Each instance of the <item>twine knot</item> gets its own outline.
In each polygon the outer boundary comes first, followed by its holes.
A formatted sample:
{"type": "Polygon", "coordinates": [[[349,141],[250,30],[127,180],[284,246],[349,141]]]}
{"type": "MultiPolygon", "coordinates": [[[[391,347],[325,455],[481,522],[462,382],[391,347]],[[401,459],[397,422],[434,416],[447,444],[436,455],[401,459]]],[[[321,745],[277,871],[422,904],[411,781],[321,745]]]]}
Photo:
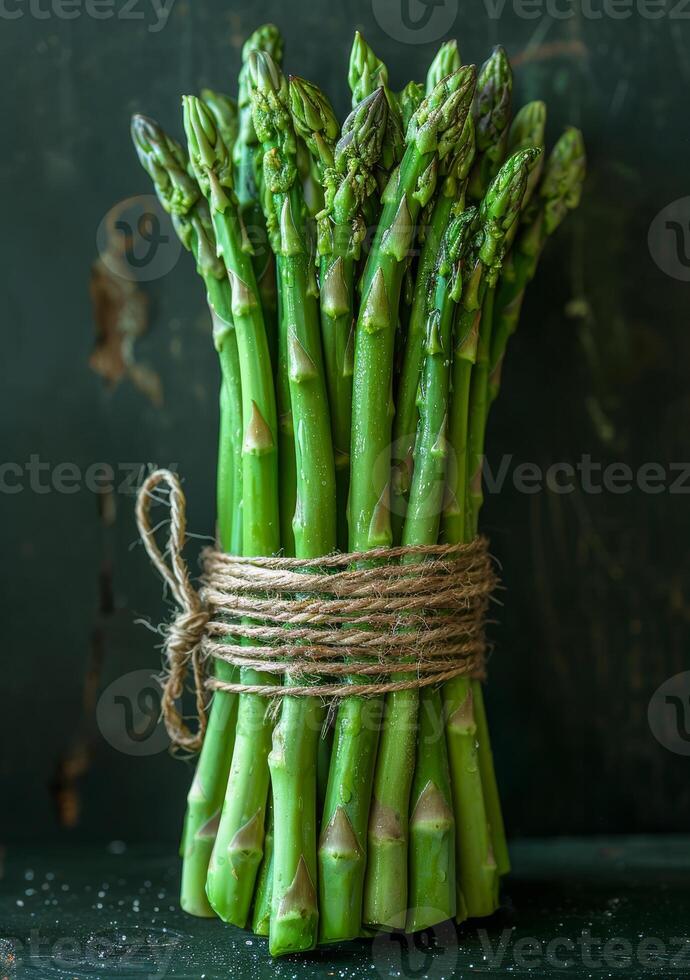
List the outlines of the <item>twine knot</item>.
{"type": "Polygon", "coordinates": [[[156,470],[150,474],[139,489],[136,505],[136,517],[139,533],[150,559],[168,586],[180,610],[165,632],[165,653],[166,667],[162,682],[161,711],[172,745],[195,753],[201,748],[207,724],[205,688],[205,673],[202,654],[202,642],[209,616],[190,580],[187,565],[182,556],[186,537],[186,499],[177,475],[168,470],[156,470]],[[151,505],[155,498],[153,491],[161,485],[166,485],[169,491],[170,525],[166,553],[169,558],[169,564],[157,544],[150,520],[151,505]],[[193,674],[198,724],[196,731],[192,731],[186,723],[179,709],[190,664],[193,674]]]}

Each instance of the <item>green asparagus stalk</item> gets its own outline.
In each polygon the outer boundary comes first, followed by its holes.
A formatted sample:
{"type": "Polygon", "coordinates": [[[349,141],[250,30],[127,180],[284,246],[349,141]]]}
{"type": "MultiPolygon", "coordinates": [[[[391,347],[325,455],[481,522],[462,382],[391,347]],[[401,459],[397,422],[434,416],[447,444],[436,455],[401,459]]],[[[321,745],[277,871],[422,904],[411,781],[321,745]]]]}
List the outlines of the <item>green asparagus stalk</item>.
{"type": "Polygon", "coordinates": [[[248,62],[253,51],[266,51],[280,65],[283,52],[283,41],[278,28],[271,24],[265,24],[252,33],[243,46],[238,88],[238,133],[233,149],[233,160],[235,168],[235,187],[242,219],[246,227],[250,229],[250,236],[255,247],[253,261],[269,337],[269,345],[274,356],[276,344],[275,328],[276,308],[275,264],[272,252],[268,245],[261,204],[262,186],[259,145],[253,126],[248,74],[248,62]]]}
{"type": "MultiPolygon", "coordinates": [[[[462,213],[450,225],[443,242],[436,271],[433,301],[429,312],[425,370],[420,392],[420,421],[415,447],[415,467],[403,541],[433,543],[437,540],[444,498],[449,446],[447,436],[450,394],[449,388],[452,338],[456,304],[462,292],[461,260],[470,243],[476,222],[476,210],[472,208],[462,211],[464,201],[459,199],[454,208],[462,213]]],[[[453,917],[457,910],[455,830],[442,702],[438,691],[426,688],[421,692],[420,720],[410,818],[409,908],[406,926],[408,931],[416,931],[453,917]]]]}
{"type": "MultiPolygon", "coordinates": [[[[207,206],[196,182],[187,172],[187,159],[183,148],[163,131],[155,121],[136,114],[132,120],[132,138],[140,161],[152,180],[159,200],[172,217],[175,229],[183,245],[192,251],[198,271],[204,282],[222,374],[220,435],[217,488],[217,503],[220,546],[225,550],[237,553],[241,546],[241,526],[236,516],[241,513],[242,491],[241,452],[242,422],[241,389],[237,345],[231,308],[230,290],[222,263],[216,256],[215,239],[207,206]]],[[[185,911],[200,916],[214,915],[205,894],[206,876],[232,755],[237,709],[237,696],[218,691],[211,708],[205,738],[188,798],[182,845],[181,905],[185,911]]],[[[234,669],[223,662],[216,662],[216,676],[227,683],[236,679],[234,669]]]]}
{"type": "MultiPolygon", "coordinates": [[[[393,474],[391,515],[394,545],[400,542],[411,473],[411,459],[416,423],[416,410],[414,406],[421,362],[424,327],[420,320],[424,318],[427,298],[424,286],[435,264],[441,236],[446,228],[449,212],[450,202],[445,214],[436,216],[435,238],[418,260],[411,255],[406,265],[401,296],[398,331],[396,336],[395,367],[396,389],[394,393],[397,420],[393,445],[393,474]],[[405,440],[402,436],[402,416],[410,426],[409,446],[405,446],[405,440]],[[400,398],[406,407],[401,413],[399,407],[400,398]],[[410,388],[410,375],[415,374],[410,388]],[[416,363],[411,372],[411,360],[416,363]]],[[[461,66],[456,41],[449,41],[442,45],[427,73],[426,94],[432,91],[436,84],[461,66]]],[[[425,90],[422,85],[412,82],[398,95],[405,131],[412,115],[423,98],[425,90]]],[[[434,204],[433,198],[424,211],[417,234],[417,245],[421,248],[426,238],[430,212],[434,204]]],[[[468,130],[473,125],[470,118],[466,124],[468,130]]],[[[446,163],[446,170],[452,169],[452,163],[446,163]]]]}
{"type": "MultiPolygon", "coordinates": [[[[444,526],[445,540],[450,543],[473,540],[477,532],[476,483],[477,466],[481,477],[480,445],[483,452],[483,438],[479,424],[484,425],[490,319],[484,320],[481,314],[487,288],[492,287],[500,269],[506,235],[519,213],[531,165],[540,153],[538,149],[530,148],[518,152],[507,161],[491,184],[480,208],[480,230],[462,298],[462,311],[458,323],[453,364],[453,392],[449,438],[456,460],[466,459],[449,470],[444,526]]],[[[459,914],[465,913],[471,917],[489,915],[496,909],[498,900],[498,871],[494,848],[503,827],[499,813],[489,813],[484,787],[493,776],[490,752],[485,752],[484,761],[491,763],[491,773],[482,772],[480,762],[475,704],[482,696],[480,684],[459,676],[444,686],[443,695],[447,720],[447,737],[456,820],[457,849],[459,864],[459,914]]]]}
{"type": "Polygon", "coordinates": [[[262,861],[258,873],[252,913],[252,931],[259,936],[269,936],[273,891],[274,828],[272,799],[269,793],[269,798],[266,816],[266,826],[262,861]]]}
{"type": "MultiPolygon", "coordinates": [[[[221,386],[220,405],[220,445],[231,447],[231,453],[224,449],[219,455],[217,482],[218,510],[218,536],[222,547],[234,554],[240,554],[242,549],[242,515],[241,504],[242,460],[242,429],[240,375],[236,339],[233,338],[229,353],[233,360],[231,380],[221,386]],[[233,487],[233,501],[226,504],[222,501],[225,486],[233,487]],[[240,489],[239,495],[234,494],[234,487],[240,489]],[[227,434],[228,424],[233,430],[227,434]]],[[[228,147],[234,146],[238,133],[237,103],[228,96],[204,88],[202,98],[214,116],[224,141],[228,147]]],[[[220,352],[224,344],[225,324],[231,321],[231,295],[222,261],[216,256],[219,274],[217,278],[222,280],[222,300],[223,314],[219,320],[216,314],[216,344],[220,352]]],[[[209,230],[209,246],[216,252],[216,245],[209,212],[204,201],[206,224],[209,230]]],[[[212,304],[214,310],[219,304],[212,304]]]]}
{"type": "MultiPolygon", "coordinates": [[[[230,156],[219,135],[212,115],[201,101],[189,95],[183,99],[184,119],[192,168],[209,203],[216,238],[232,287],[232,309],[237,335],[241,379],[244,427],[243,446],[243,551],[245,555],[270,555],[280,548],[277,473],[277,424],[273,383],[266,333],[251,257],[251,246],[244,232],[236,197],[230,156]]],[[[211,906],[222,919],[242,927],[247,923],[257,870],[263,854],[264,820],[269,781],[268,760],[272,730],[264,697],[249,693],[240,695],[235,743],[223,809],[208,872],[207,893],[211,906]]],[[[272,676],[247,668],[241,671],[241,681],[248,685],[271,683],[272,676]]]]}
{"type": "MultiPolygon", "coordinates": [[[[330,409],[336,472],[337,544],[341,550],[347,550],[347,524],[346,513],[349,483],[353,356],[354,279],[356,266],[366,234],[365,205],[377,189],[374,171],[380,156],[387,114],[387,103],[382,89],[378,89],[359,104],[344,123],[340,140],[332,148],[329,131],[324,140],[321,120],[330,116],[327,99],[318,100],[318,91],[313,87],[313,101],[317,106],[309,123],[305,112],[299,112],[302,134],[317,158],[324,161],[322,177],[325,191],[325,209],[319,216],[320,285],[321,289],[321,331],[330,409]]],[[[297,118],[293,96],[293,118],[297,118]]]]}
{"type": "Polygon", "coordinates": [[[280,475],[281,544],[285,555],[294,555],[294,542],[292,528],[296,489],[294,438],[287,377],[287,353],[284,342],[278,333],[278,276],[274,252],[270,244],[270,229],[266,228],[263,205],[264,190],[260,147],[254,128],[251,106],[249,69],[248,62],[253,51],[267,51],[278,64],[282,61],[283,41],[278,28],[271,24],[265,24],[252,33],[242,48],[242,67],[239,74],[238,99],[239,133],[233,149],[233,160],[235,171],[235,187],[243,222],[250,230],[250,237],[254,246],[253,264],[263,311],[271,360],[276,378],[276,393],[279,429],[278,434],[278,448],[280,475]]]}
{"type": "Polygon", "coordinates": [[[393,544],[399,544],[401,537],[413,467],[413,452],[418,419],[417,398],[430,300],[433,296],[432,280],[442,238],[446,230],[453,209],[463,209],[467,179],[474,157],[474,128],[472,118],[468,115],[457,146],[440,165],[440,187],[434,200],[430,217],[423,224],[424,239],[418,266],[412,307],[396,395],[396,410],[393,428],[392,461],[391,510],[393,544]]]}
{"type": "MultiPolygon", "coordinates": [[[[360,551],[391,544],[389,505],[391,417],[389,406],[392,378],[394,340],[402,276],[420,209],[432,195],[437,159],[444,159],[458,140],[468,114],[475,82],[474,68],[462,69],[440,83],[422,104],[409,125],[405,155],[386,192],[384,208],[362,278],[362,300],[356,326],[353,409],[351,478],[349,505],[350,549],[360,551]]],[[[339,707],[319,853],[320,864],[321,936],[323,942],[351,938],[359,934],[367,847],[367,824],[379,730],[372,722],[381,706],[357,697],[346,698],[339,707]]]]}
{"type": "MultiPolygon", "coordinates": [[[[318,311],[310,269],[311,255],[305,232],[307,212],[301,186],[297,178],[295,134],[291,115],[288,83],[268,54],[258,52],[250,61],[254,125],[264,149],[264,176],[280,231],[281,301],[287,326],[290,394],[296,430],[297,506],[293,524],[297,557],[312,558],[331,553],[336,546],[335,475],[318,311]]],[[[316,888],[316,769],[319,733],[324,719],[320,699],[287,695],[282,699],[281,718],[275,729],[269,762],[273,787],[274,825],[273,894],[269,939],[272,956],[314,948],[317,936],[318,914],[316,888]]],[[[295,682],[288,668],[285,682],[287,686],[295,682]]]]}
{"type": "MultiPolygon", "coordinates": [[[[490,347],[493,319],[495,284],[498,273],[492,270],[487,280],[488,287],[482,312],[476,365],[472,372],[469,413],[470,422],[467,463],[468,485],[467,514],[476,535],[478,528],[478,516],[482,501],[481,481],[487,413],[489,407],[490,347]]],[[[492,839],[493,850],[499,876],[510,871],[510,862],[484,704],[483,691],[479,680],[472,681],[474,719],[477,729],[478,757],[485,803],[492,839]]],[[[525,187],[521,197],[520,210],[524,208],[532,193],[543,155],[539,137],[544,133],[539,109],[535,108],[511,131],[513,143],[523,147],[510,159],[520,159],[520,154],[524,156],[527,173],[525,187]],[[524,121],[531,125],[530,133],[525,132],[524,121]]],[[[515,217],[505,234],[500,247],[500,266],[513,238],[519,220],[515,217]]]]}
{"type": "MultiPolygon", "coordinates": [[[[416,267],[416,259],[413,250],[406,263],[400,301],[398,327],[396,337],[394,372],[394,379],[398,376],[404,348],[414,295],[414,287],[416,267]]],[[[406,132],[412,117],[419,107],[425,96],[424,86],[420,83],[411,81],[396,97],[400,112],[403,131],[406,132]]]]}
{"type": "Polygon", "coordinates": [[[478,202],[484,197],[490,183],[505,158],[510,116],[513,78],[511,67],[505,50],[498,44],[479,72],[473,110],[475,124],[477,153],[469,184],[468,193],[471,199],[478,202]]]}
{"type": "MultiPolygon", "coordinates": [[[[404,929],[407,910],[409,797],[414,767],[419,690],[413,688],[388,694],[376,765],[364,895],[364,923],[404,929]]],[[[457,279],[453,276],[475,216],[468,213],[451,221],[442,240],[435,272],[434,296],[428,318],[425,344],[426,362],[421,397],[421,420],[415,447],[416,463],[403,539],[405,546],[436,544],[443,498],[447,446],[445,436],[448,411],[449,371],[457,279]]],[[[414,680],[414,674],[400,673],[400,680],[414,680]]]]}
{"type": "Polygon", "coordinates": [[[495,301],[493,335],[491,340],[489,398],[490,404],[496,398],[500,385],[501,368],[508,340],[517,327],[526,289],[535,274],[541,254],[549,236],[553,234],[568,213],[579,204],[586,167],[585,149],[581,131],[569,127],[556,143],[545,165],[538,189],[530,205],[525,210],[514,245],[504,266],[495,301]]]}
{"type": "Polygon", "coordinates": [[[441,80],[461,67],[461,59],[456,39],[451,39],[441,45],[431,64],[427,73],[426,82],[426,93],[429,94],[441,80]]]}

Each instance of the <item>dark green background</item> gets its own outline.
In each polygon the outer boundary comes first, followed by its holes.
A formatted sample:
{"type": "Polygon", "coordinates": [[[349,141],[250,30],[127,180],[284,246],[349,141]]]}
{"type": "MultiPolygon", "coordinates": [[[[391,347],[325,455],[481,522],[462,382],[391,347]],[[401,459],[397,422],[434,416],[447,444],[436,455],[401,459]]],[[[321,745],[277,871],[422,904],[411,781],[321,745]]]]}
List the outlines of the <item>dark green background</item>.
{"type": "MultiPolygon", "coordinates": [[[[261,21],[276,20],[286,36],[286,68],[319,81],[342,114],[347,109],[346,66],[353,30],[358,26],[389,65],[394,88],[423,74],[438,42],[403,45],[380,29],[369,2],[176,2],[163,30],[150,32],[151,10],[140,2],[146,20],[44,19],[0,19],[0,49],[4,71],[1,134],[3,315],[2,460],[24,465],[34,453],[47,463],[177,464],[187,483],[190,529],[203,536],[213,533],[217,374],[200,287],[185,254],[171,273],[142,287],[150,299],[149,329],[133,348],[136,362],[160,376],[164,402],[158,407],[128,379],[112,389],[88,366],[95,334],[88,288],[99,223],[114,204],[150,188],[129,144],[130,113],[145,110],[180,134],[179,95],[206,84],[234,90],[242,38],[261,21]]],[[[687,98],[690,75],[690,22],[667,11],[660,18],[520,17],[511,3],[494,19],[483,2],[463,0],[450,35],[457,34],[465,62],[482,60],[499,40],[516,60],[516,102],[539,96],[548,101],[550,143],[569,121],[584,128],[591,167],[582,206],[550,246],[509,355],[501,401],[492,420],[488,452],[546,466],[590,454],[596,462],[684,461],[690,420],[688,285],[663,273],[649,256],[647,230],[658,211],[689,193],[690,157],[687,98]]],[[[686,830],[690,811],[688,760],[655,742],[647,723],[647,704],[660,682],[687,667],[690,617],[687,496],[670,493],[519,493],[509,478],[500,494],[489,495],[483,515],[505,583],[487,699],[509,831],[514,835],[686,830]]],[[[94,719],[93,702],[112,681],[129,671],[159,666],[158,639],[134,620],[165,618],[161,587],[136,541],[132,493],[37,493],[24,476],[21,492],[0,494],[3,515],[2,578],[3,720],[1,843],[24,838],[170,840],[177,838],[191,769],[163,753],[143,758],[118,752],[104,740],[94,719]],[[57,799],[79,808],[76,828],[59,829],[57,799]]]]}

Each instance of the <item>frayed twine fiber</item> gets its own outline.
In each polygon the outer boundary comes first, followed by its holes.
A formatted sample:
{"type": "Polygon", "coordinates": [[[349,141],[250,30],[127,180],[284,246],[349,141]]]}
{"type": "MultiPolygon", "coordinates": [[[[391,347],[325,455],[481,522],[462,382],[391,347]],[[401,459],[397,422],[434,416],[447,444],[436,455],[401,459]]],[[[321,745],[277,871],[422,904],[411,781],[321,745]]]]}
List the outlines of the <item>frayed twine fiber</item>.
{"type": "Polygon", "coordinates": [[[308,560],[279,557],[234,557],[207,547],[202,554],[203,572],[199,591],[192,586],[182,552],[186,538],[185,497],[177,476],[166,469],[151,473],[139,490],[136,507],[137,527],[150,558],[169,587],[181,611],[166,630],[165,650],[167,665],[163,683],[162,714],[173,745],[194,752],[202,745],[207,722],[206,691],[217,691],[279,697],[317,696],[331,700],[349,696],[372,697],[441,683],[461,675],[485,677],[485,616],[497,579],[485,537],[477,537],[471,544],[383,548],[360,553],[336,554],[308,560]],[[166,561],[156,542],[149,515],[154,489],[163,483],[169,489],[170,527],[166,561]],[[238,670],[251,669],[277,677],[276,683],[246,684],[225,682],[208,674],[209,657],[227,662],[238,670]],[[191,668],[199,727],[191,732],[177,707],[191,668]]]}

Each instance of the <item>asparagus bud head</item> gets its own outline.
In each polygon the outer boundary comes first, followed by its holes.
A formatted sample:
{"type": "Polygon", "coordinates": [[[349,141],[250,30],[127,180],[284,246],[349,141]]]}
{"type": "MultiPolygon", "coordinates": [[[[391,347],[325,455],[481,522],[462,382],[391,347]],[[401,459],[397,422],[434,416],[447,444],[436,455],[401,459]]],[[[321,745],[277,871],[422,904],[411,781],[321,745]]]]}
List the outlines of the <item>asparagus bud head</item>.
{"type": "Polygon", "coordinates": [[[480,207],[480,217],[483,227],[483,240],[479,254],[480,261],[491,270],[502,260],[502,247],[506,235],[519,215],[526,189],[530,168],[542,152],[539,148],[532,147],[519,151],[508,159],[492,182],[480,207]]]}
{"type": "Polygon", "coordinates": [[[282,61],[283,51],[283,40],[279,30],[273,23],[267,23],[256,29],[246,40],[242,49],[242,60],[244,64],[248,63],[251,53],[255,51],[266,51],[274,61],[278,62],[282,61]]]}
{"type": "Polygon", "coordinates": [[[340,132],[339,123],[329,100],[318,86],[297,76],[289,76],[289,97],[293,123],[296,131],[303,138],[313,157],[325,167],[332,165],[335,142],[340,132]]]}
{"type": "Polygon", "coordinates": [[[333,167],[326,170],[324,177],[325,207],[319,218],[320,240],[325,243],[321,252],[330,252],[329,238],[332,221],[341,230],[351,222],[351,226],[348,233],[350,253],[355,257],[366,234],[366,226],[362,212],[365,202],[377,189],[377,183],[373,172],[380,159],[385,134],[388,111],[388,103],[383,88],[378,88],[355,107],[343,124],[341,136],[335,148],[333,167]]]}
{"type": "Polygon", "coordinates": [[[474,122],[470,113],[468,113],[460,136],[456,144],[441,165],[441,172],[446,178],[446,193],[455,196],[457,192],[458,183],[467,180],[475,158],[476,146],[474,122]]]}
{"type": "Polygon", "coordinates": [[[586,171],[586,156],[583,136],[579,129],[571,127],[564,132],[555,145],[546,163],[539,194],[544,208],[545,233],[551,234],[559,225],[569,210],[573,210],[579,204],[586,171]]]}
{"type": "Polygon", "coordinates": [[[441,80],[461,67],[461,60],[456,39],[452,39],[443,43],[436,54],[428,70],[426,81],[426,92],[428,95],[441,80]]]}
{"type": "Polygon", "coordinates": [[[223,212],[228,208],[234,199],[232,162],[229,150],[223,141],[211,112],[201,99],[194,96],[183,96],[183,119],[188,145],[191,166],[203,193],[208,200],[212,209],[223,212]]]}
{"type": "Polygon", "coordinates": [[[348,83],[352,93],[353,106],[356,106],[359,102],[378,88],[388,86],[388,71],[386,65],[376,56],[359,31],[356,31],[351,52],[348,73],[348,83]]]}
{"type": "Polygon", "coordinates": [[[242,60],[243,64],[239,74],[238,96],[239,118],[239,132],[234,151],[236,164],[240,164],[241,159],[242,147],[255,147],[257,140],[253,125],[250,103],[248,62],[252,53],[256,51],[267,51],[276,63],[281,63],[283,50],[283,41],[278,28],[271,24],[265,24],[252,33],[243,45],[242,54],[242,60]]]}
{"type": "Polygon", "coordinates": [[[419,153],[438,152],[439,159],[443,159],[453,148],[462,134],[467,116],[471,106],[476,84],[476,67],[466,65],[440,81],[422,103],[410,122],[407,133],[407,143],[416,143],[419,153]]]}
{"type": "MultiPolygon", "coordinates": [[[[546,106],[544,102],[538,100],[528,103],[519,110],[510,127],[508,139],[508,149],[510,154],[529,147],[538,147],[543,151],[545,144],[546,106]]],[[[532,164],[525,194],[523,210],[531,198],[540,180],[544,164],[544,152],[532,164]]]]}
{"type": "Polygon", "coordinates": [[[184,149],[178,142],[168,135],[156,121],[143,115],[137,114],[132,117],[131,126],[132,139],[140,162],[153,181],[157,195],[166,212],[176,215],[186,215],[199,198],[199,189],[196,183],[187,172],[187,161],[184,149]]]}
{"type": "Polygon", "coordinates": [[[451,281],[450,294],[455,303],[459,301],[462,291],[463,281],[461,272],[463,259],[471,245],[475,234],[478,214],[478,209],[474,207],[469,207],[451,220],[442,239],[440,251],[439,266],[439,273],[451,281]]]}
{"type": "Polygon", "coordinates": [[[531,146],[538,146],[543,147],[544,142],[547,111],[545,103],[540,100],[535,100],[521,107],[514,117],[510,127],[508,145],[511,152],[531,146]]]}
{"type": "Polygon", "coordinates": [[[508,124],[510,113],[512,86],[512,70],[506,52],[501,45],[495,47],[490,57],[483,65],[478,76],[473,111],[476,127],[477,148],[480,152],[494,154],[499,152],[501,137],[508,124]]]}
{"type": "Polygon", "coordinates": [[[397,99],[400,111],[403,131],[406,131],[412,116],[418,109],[425,96],[425,90],[422,84],[411,80],[398,95],[397,99]]]}
{"type": "Polygon", "coordinates": [[[388,105],[383,88],[379,87],[356,106],[348,116],[343,124],[340,138],[335,146],[334,163],[338,172],[343,173],[349,169],[366,168],[370,169],[375,166],[381,155],[388,112],[388,105]]]}
{"type": "Polygon", "coordinates": [[[264,154],[264,175],[270,193],[287,193],[297,177],[297,149],[290,107],[289,83],[278,66],[267,52],[255,51],[250,56],[248,63],[253,122],[258,138],[263,144],[274,143],[276,147],[264,154]]]}
{"type": "Polygon", "coordinates": [[[201,92],[201,98],[213,116],[216,125],[223,141],[231,153],[238,135],[239,126],[238,113],[238,106],[235,100],[226,95],[205,87],[201,92]]]}

